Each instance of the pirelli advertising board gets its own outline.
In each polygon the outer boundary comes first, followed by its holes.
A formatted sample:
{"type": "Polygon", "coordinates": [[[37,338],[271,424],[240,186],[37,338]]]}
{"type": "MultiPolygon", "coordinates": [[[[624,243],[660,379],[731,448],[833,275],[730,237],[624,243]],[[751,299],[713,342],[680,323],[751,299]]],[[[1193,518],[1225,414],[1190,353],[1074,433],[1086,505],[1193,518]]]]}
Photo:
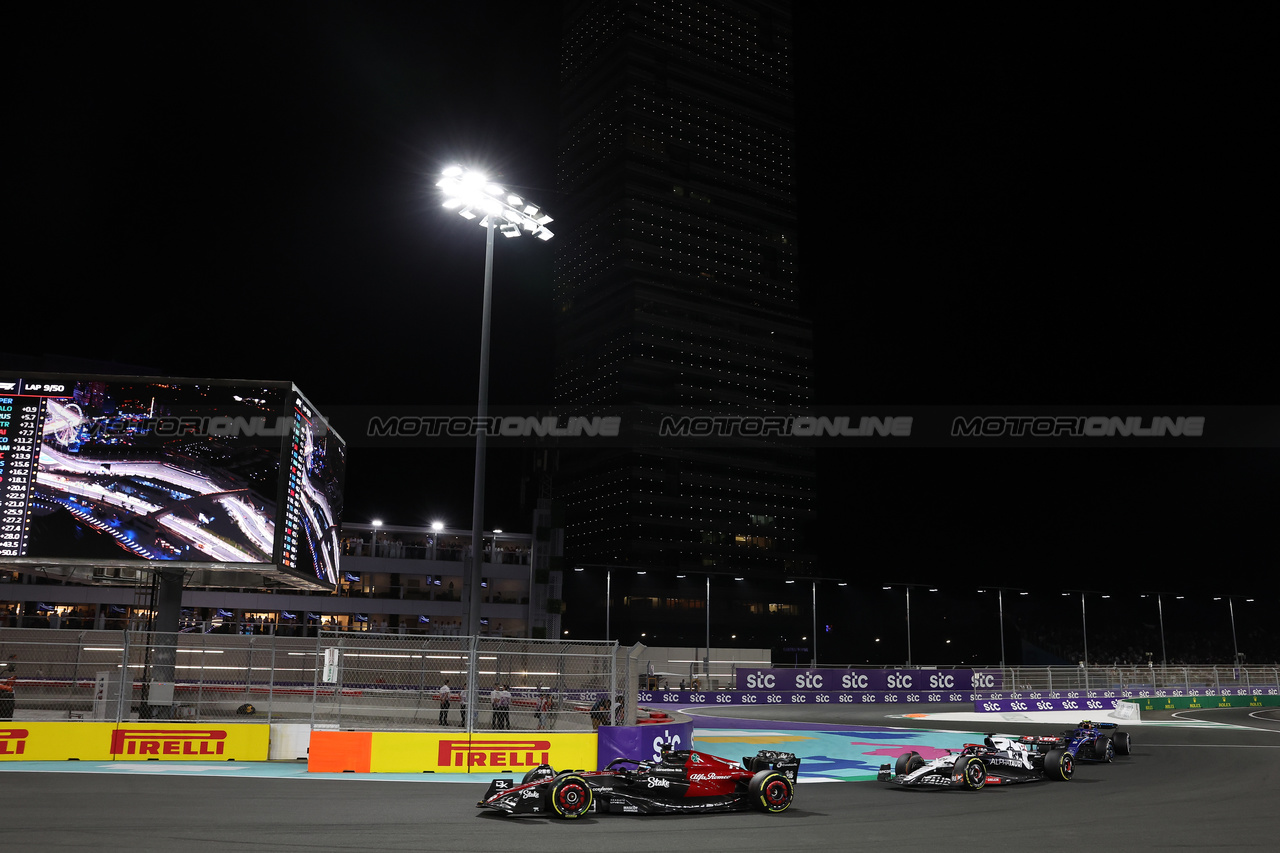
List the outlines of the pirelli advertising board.
{"type": "Polygon", "coordinates": [[[0,760],[52,761],[75,760],[103,761],[116,760],[221,760],[266,761],[269,753],[269,726],[258,724],[172,724],[141,722],[134,724],[79,722],[5,722],[0,730],[0,760]]]}
{"type": "Polygon", "coordinates": [[[597,736],[593,733],[504,732],[479,734],[469,738],[465,733],[451,734],[404,732],[345,732],[313,731],[308,760],[308,772],[436,773],[523,773],[542,764],[563,768],[591,770],[597,767],[597,736]]]}

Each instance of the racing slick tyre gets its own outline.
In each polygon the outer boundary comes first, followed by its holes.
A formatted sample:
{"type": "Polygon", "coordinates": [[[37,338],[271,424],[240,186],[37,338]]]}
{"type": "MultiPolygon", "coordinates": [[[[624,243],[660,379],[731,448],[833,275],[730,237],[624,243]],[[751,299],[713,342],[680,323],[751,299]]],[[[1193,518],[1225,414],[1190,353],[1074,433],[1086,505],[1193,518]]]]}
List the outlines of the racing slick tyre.
{"type": "Polygon", "coordinates": [[[1071,754],[1062,749],[1054,749],[1045,754],[1043,772],[1047,779],[1055,781],[1069,781],[1074,773],[1074,763],[1071,754]]]}
{"type": "Polygon", "coordinates": [[[790,779],[780,771],[766,770],[756,773],[751,779],[748,788],[749,798],[755,810],[772,813],[779,813],[786,810],[792,802],[794,790],[790,779]]]}
{"type": "Polygon", "coordinates": [[[964,788],[968,790],[980,790],[985,786],[987,777],[987,769],[982,760],[975,755],[963,756],[956,762],[955,769],[961,776],[964,788]]]}
{"type": "Polygon", "coordinates": [[[576,819],[589,811],[592,805],[593,797],[590,786],[582,776],[575,774],[567,774],[558,778],[553,782],[547,795],[552,811],[563,819],[576,819]]]}
{"type": "Polygon", "coordinates": [[[1131,746],[1129,732],[1116,732],[1112,739],[1116,755],[1127,756],[1131,754],[1131,746]]]}
{"type": "Polygon", "coordinates": [[[1093,747],[1094,755],[1095,759],[1109,763],[1113,761],[1115,753],[1115,749],[1111,739],[1105,736],[1100,736],[1096,738],[1093,747]]]}
{"type": "Polygon", "coordinates": [[[925,763],[923,757],[918,753],[913,751],[899,756],[895,764],[895,775],[901,776],[908,775],[921,767],[925,763]]]}

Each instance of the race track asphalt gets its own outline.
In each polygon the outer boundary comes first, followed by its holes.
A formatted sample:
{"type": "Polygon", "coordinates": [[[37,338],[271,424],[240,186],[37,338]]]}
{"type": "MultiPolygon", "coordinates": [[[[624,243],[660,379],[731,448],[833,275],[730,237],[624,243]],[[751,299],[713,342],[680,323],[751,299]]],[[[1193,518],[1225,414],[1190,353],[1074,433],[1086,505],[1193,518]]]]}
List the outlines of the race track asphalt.
{"type": "MultiPolygon", "coordinates": [[[[539,817],[514,819],[475,810],[484,782],[414,783],[401,780],[181,776],[152,773],[29,772],[10,768],[0,774],[0,850],[255,851],[593,851],[896,850],[934,849],[966,853],[1010,847],[1040,851],[1204,849],[1280,850],[1280,714],[1276,710],[1224,709],[1166,714],[1168,721],[1202,719],[1225,725],[1208,728],[1145,726],[1131,729],[1135,753],[1110,765],[1081,765],[1071,783],[1042,783],[976,792],[896,790],[871,782],[830,782],[798,785],[794,806],[780,816],[751,813],[693,816],[599,816],[571,822],[539,817]]],[[[722,725],[730,719],[811,722],[817,728],[829,725],[903,726],[980,732],[984,726],[887,716],[884,709],[810,708],[709,709],[722,725]]],[[[1045,733],[1045,726],[1003,722],[992,728],[1011,733],[1045,733]]],[[[954,710],[922,707],[910,711],[954,710]]]]}

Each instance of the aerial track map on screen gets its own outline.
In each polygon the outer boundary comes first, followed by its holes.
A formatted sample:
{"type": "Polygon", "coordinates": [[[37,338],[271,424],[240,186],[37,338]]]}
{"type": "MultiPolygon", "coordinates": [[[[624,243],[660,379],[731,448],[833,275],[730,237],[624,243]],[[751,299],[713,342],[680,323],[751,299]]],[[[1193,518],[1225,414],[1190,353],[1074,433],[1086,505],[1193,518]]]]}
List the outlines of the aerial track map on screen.
{"type": "Polygon", "coordinates": [[[17,566],[30,563],[92,564],[99,577],[110,573],[110,567],[238,567],[331,587],[337,580],[345,445],[313,405],[290,383],[144,377],[42,375],[0,376],[0,561],[17,566]]]}

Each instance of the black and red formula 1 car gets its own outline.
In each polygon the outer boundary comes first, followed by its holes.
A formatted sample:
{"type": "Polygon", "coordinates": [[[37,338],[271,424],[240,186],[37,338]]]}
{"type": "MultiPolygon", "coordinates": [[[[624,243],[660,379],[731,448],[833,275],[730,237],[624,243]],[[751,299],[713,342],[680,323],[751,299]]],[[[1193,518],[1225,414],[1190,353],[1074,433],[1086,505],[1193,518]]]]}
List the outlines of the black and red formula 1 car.
{"type": "Polygon", "coordinates": [[[601,771],[555,771],[546,764],[528,772],[519,785],[505,779],[494,779],[477,807],[513,815],[540,814],[570,819],[593,813],[648,814],[682,814],[750,810],[778,813],[790,807],[800,762],[794,754],[763,750],[739,763],[692,750],[664,751],[660,761],[617,758],[601,771]]]}

